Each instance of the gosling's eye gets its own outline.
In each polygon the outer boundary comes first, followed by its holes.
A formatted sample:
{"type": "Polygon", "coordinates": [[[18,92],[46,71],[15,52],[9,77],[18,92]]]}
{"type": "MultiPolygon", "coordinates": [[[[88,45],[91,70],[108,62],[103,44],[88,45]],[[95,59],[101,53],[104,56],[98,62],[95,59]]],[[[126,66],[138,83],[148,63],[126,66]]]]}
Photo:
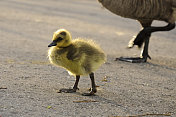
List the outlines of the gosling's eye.
{"type": "Polygon", "coordinates": [[[66,32],[61,32],[60,34],[64,36],[66,36],[66,32]]]}
{"type": "Polygon", "coordinates": [[[54,40],[54,42],[58,42],[63,40],[63,38],[62,37],[58,37],[58,38],[54,40]]]}

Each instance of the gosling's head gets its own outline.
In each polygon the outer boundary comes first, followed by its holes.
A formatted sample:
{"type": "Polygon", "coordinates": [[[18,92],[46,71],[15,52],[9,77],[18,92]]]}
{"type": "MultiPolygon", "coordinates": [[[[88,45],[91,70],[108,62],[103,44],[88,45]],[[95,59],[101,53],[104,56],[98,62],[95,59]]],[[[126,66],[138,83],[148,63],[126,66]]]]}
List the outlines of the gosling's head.
{"type": "Polygon", "coordinates": [[[69,46],[71,43],[71,35],[67,30],[63,29],[61,29],[57,30],[56,32],[54,32],[52,40],[52,43],[49,44],[48,47],[57,46],[57,47],[62,48],[69,46]]]}

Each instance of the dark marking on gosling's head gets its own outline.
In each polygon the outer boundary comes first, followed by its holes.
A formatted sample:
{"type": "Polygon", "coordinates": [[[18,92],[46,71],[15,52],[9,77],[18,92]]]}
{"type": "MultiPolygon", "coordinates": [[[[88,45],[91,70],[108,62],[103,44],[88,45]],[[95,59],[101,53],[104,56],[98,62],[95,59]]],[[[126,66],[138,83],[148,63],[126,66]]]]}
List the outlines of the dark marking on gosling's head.
{"type": "Polygon", "coordinates": [[[53,41],[57,43],[58,42],[62,41],[64,39],[61,37],[59,37],[54,40],[53,41]]]}
{"type": "Polygon", "coordinates": [[[57,30],[56,32],[54,32],[52,40],[54,41],[49,45],[47,46],[49,47],[54,46],[58,46],[56,47],[61,48],[69,46],[71,43],[71,36],[69,32],[67,30],[63,29],[61,29],[57,30]]]}
{"type": "Polygon", "coordinates": [[[66,36],[66,32],[64,31],[60,33],[61,35],[66,36]]]}
{"type": "Polygon", "coordinates": [[[61,37],[59,37],[54,40],[52,40],[54,41],[47,46],[49,47],[56,46],[58,42],[62,41],[64,39],[61,37]]]}

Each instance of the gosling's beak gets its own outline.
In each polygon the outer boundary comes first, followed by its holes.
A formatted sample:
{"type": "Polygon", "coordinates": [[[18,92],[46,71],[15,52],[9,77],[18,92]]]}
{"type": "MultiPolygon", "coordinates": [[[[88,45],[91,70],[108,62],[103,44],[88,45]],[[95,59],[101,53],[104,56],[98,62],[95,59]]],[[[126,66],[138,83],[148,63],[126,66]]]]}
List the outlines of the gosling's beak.
{"type": "Polygon", "coordinates": [[[55,42],[53,42],[49,44],[48,47],[56,46],[58,44],[55,42]]]}

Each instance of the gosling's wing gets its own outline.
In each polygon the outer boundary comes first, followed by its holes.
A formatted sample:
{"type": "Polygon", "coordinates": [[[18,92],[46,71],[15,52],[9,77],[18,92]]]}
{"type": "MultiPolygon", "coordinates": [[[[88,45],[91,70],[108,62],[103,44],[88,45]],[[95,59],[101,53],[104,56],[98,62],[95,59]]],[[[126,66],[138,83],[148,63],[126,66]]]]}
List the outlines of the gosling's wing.
{"type": "Polygon", "coordinates": [[[80,54],[78,48],[74,47],[71,47],[68,52],[67,55],[67,59],[70,60],[74,61],[75,60],[79,60],[81,56],[81,52],[80,54]]]}

